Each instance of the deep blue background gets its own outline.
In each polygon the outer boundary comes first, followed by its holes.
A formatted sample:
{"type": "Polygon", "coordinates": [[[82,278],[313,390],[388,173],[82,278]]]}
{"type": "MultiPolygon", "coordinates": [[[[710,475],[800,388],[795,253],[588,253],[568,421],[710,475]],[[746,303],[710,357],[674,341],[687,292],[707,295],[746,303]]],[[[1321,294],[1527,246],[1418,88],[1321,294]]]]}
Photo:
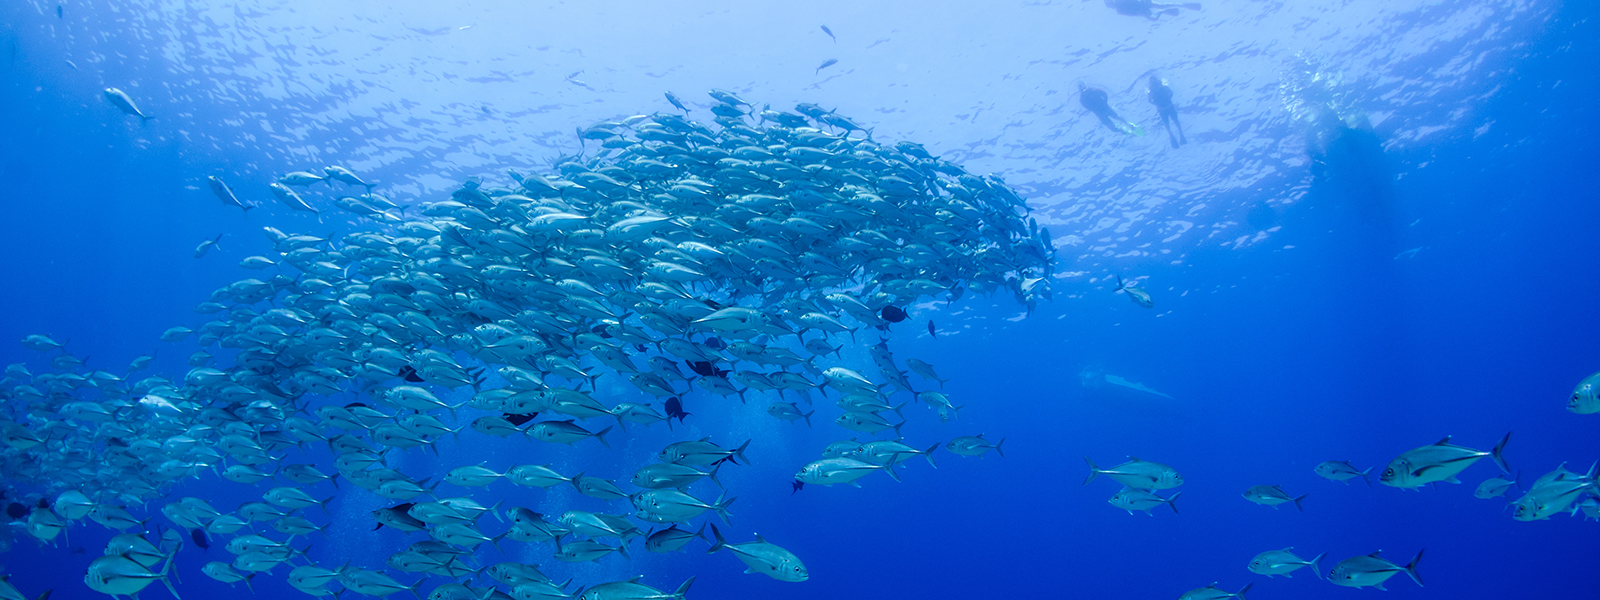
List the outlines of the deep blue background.
{"type": "MultiPolygon", "coordinates": [[[[757,531],[803,557],[814,579],[798,586],[744,574],[730,555],[653,557],[611,571],[648,573],[647,581],[669,589],[691,573],[700,577],[691,597],[1173,597],[1216,580],[1228,591],[1254,581],[1251,598],[1335,598],[1359,593],[1308,578],[1266,580],[1243,569],[1254,553],[1293,545],[1303,557],[1329,551],[1328,562],[1381,549],[1398,562],[1427,547],[1420,590],[1403,576],[1390,581],[1394,598],[1587,597],[1600,593],[1594,523],[1563,516],[1546,522],[1515,523],[1500,503],[1472,498],[1472,487],[1495,472],[1487,462],[1465,472],[1463,485],[1412,492],[1324,482],[1310,471],[1321,460],[1344,460],[1378,468],[1402,451],[1451,435],[1462,445],[1488,449],[1506,430],[1515,432],[1506,456],[1527,481],[1567,460],[1577,470],[1598,458],[1595,416],[1573,416],[1562,408],[1573,383],[1600,368],[1600,250],[1594,166],[1597,28],[1572,4],[1516,59],[1513,73],[1481,113],[1495,125],[1477,138],[1465,133],[1382,159],[1399,177],[1381,204],[1323,185],[1280,214],[1283,244],[1239,250],[1195,250],[1181,266],[1145,269],[1161,315],[1133,305],[1104,284],[1069,283],[1027,320],[1008,322],[1016,307],[974,298],[957,331],[933,341],[910,327],[896,333],[896,354],[937,364],[958,404],[971,404],[956,424],[939,425],[925,408],[909,409],[913,446],[978,432],[1006,439],[1007,458],[960,459],[941,451],[939,472],[908,464],[903,485],[875,476],[862,488],[811,488],[791,497],[786,481],[807,456],[843,434],[831,425],[752,444],[753,466],[729,473],[728,484],[740,496],[729,536],[738,541],[757,531]],[[1185,475],[1180,515],[1129,516],[1104,504],[1116,487],[1103,479],[1082,487],[1085,454],[1108,466],[1128,454],[1173,465],[1185,475]],[[1309,495],[1305,514],[1246,503],[1238,493],[1263,482],[1309,495]],[[1079,384],[1078,372],[1090,364],[1170,394],[1174,400],[1079,384]]],[[[0,170],[7,226],[0,244],[0,341],[42,332],[66,340],[95,367],[118,370],[172,324],[198,322],[189,308],[238,274],[233,262],[266,248],[256,229],[270,221],[216,209],[203,190],[186,190],[198,167],[237,176],[236,188],[258,189],[269,175],[240,167],[256,157],[220,155],[204,166],[177,157],[176,145],[129,148],[128,121],[107,121],[95,89],[63,85],[24,30],[6,24],[0,43],[4,77],[0,93],[0,170]],[[227,232],[212,258],[188,258],[196,242],[227,232]]],[[[70,543],[41,549],[22,536],[0,560],[26,594],[54,586],[59,598],[93,597],[80,583],[82,567],[109,535],[93,525],[72,529],[70,543]]],[[[376,567],[401,536],[366,534],[366,523],[351,521],[313,543],[313,557],[331,566],[356,551],[358,562],[376,567]]],[[[582,456],[507,442],[458,447],[463,465],[487,458],[504,465],[582,456]]],[[[222,588],[197,572],[201,564],[227,555],[215,546],[207,554],[190,548],[179,559],[185,597],[214,597],[222,588]]],[[[172,494],[220,497],[219,508],[248,499],[252,491],[210,478],[184,484],[172,494]]],[[[703,395],[689,398],[706,432],[741,426],[703,395]]],[[[639,464],[602,455],[592,469],[621,479],[639,464]]],[[[281,580],[284,569],[255,583],[262,596],[296,596],[281,580]]],[[[676,438],[659,431],[640,437],[630,459],[676,438]]],[[[184,350],[160,354],[155,372],[181,373],[184,350]]],[[[490,491],[536,506],[543,493],[505,487],[490,491]]],[[[0,362],[40,361],[18,345],[5,345],[0,362]]],[[[340,502],[376,506],[373,496],[347,492],[340,502]]],[[[316,233],[318,225],[303,219],[276,227],[316,233]]],[[[486,547],[482,564],[501,560],[486,547]]]]}

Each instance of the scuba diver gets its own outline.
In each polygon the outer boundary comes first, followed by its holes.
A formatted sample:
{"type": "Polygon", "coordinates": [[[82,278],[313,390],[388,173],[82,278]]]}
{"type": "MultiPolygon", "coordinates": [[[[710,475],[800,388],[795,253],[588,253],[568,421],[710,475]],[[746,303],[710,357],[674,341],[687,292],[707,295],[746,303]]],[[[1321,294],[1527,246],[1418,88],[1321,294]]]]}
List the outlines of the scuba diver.
{"type": "Polygon", "coordinates": [[[1202,5],[1196,3],[1174,4],[1157,3],[1150,0],[1105,0],[1106,6],[1115,9],[1119,14],[1127,16],[1142,16],[1155,21],[1160,13],[1177,13],[1179,9],[1200,10],[1202,5]]]}
{"type": "Polygon", "coordinates": [[[1139,126],[1119,116],[1109,105],[1109,97],[1106,91],[1097,88],[1093,88],[1082,82],[1078,82],[1081,104],[1087,109],[1096,115],[1105,126],[1115,131],[1128,135],[1143,135],[1143,130],[1139,126]]]}
{"type": "Polygon", "coordinates": [[[1157,107],[1163,128],[1167,131],[1173,147],[1178,148],[1182,145],[1187,143],[1176,109],[1172,101],[1173,95],[1171,88],[1167,86],[1165,81],[1153,73],[1149,80],[1148,98],[1151,103],[1157,107]]]}

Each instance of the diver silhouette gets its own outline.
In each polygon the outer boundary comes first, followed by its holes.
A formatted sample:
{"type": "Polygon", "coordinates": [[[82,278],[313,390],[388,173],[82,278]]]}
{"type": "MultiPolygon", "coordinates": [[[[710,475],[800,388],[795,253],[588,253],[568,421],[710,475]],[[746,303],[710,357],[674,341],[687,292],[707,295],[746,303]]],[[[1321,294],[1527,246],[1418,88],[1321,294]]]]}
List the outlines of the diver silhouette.
{"type": "Polygon", "coordinates": [[[1182,145],[1187,143],[1176,109],[1172,101],[1173,92],[1159,76],[1153,74],[1150,76],[1148,93],[1149,100],[1158,110],[1163,128],[1167,131],[1173,147],[1178,148],[1182,145]]]}
{"type": "Polygon", "coordinates": [[[1129,16],[1142,16],[1155,21],[1161,13],[1170,13],[1176,14],[1180,9],[1200,10],[1202,6],[1198,3],[1170,4],[1157,3],[1150,0],[1105,0],[1106,6],[1112,8],[1122,15],[1129,16]]]}
{"type": "Polygon", "coordinates": [[[1087,109],[1096,115],[1106,127],[1120,133],[1132,135],[1138,131],[1138,126],[1119,116],[1109,105],[1109,97],[1106,91],[1097,88],[1093,88],[1082,82],[1078,82],[1081,104],[1087,109]]]}

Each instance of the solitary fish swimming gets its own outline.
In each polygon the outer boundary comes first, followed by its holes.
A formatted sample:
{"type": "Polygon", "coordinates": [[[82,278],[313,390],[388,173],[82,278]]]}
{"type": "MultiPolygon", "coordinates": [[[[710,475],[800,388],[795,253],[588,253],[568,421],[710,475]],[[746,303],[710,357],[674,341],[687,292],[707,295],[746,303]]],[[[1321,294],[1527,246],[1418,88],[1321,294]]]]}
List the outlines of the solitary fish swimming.
{"type": "Polygon", "coordinates": [[[121,90],[116,88],[106,88],[104,91],[105,98],[125,114],[139,117],[141,120],[141,124],[153,118],[141,112],[134,103],[130,96],[121,90]]]}

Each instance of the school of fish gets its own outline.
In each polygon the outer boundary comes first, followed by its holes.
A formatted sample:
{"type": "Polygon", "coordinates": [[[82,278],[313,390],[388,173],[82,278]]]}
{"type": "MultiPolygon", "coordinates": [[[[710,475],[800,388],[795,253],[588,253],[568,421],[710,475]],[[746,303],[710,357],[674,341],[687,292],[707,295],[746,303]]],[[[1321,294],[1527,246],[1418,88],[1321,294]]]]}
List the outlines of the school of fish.
{"type": "MultiPolygon", "coordinates": [[[[763,402],[774,419],[819,426],[831,419],[849,436],[797,470],[793,486],[854,484],[878,471],[898,481],[898,465],[919,455],[934,467],[938,443],[918,449],[904,442],[907,402],[919,402],[949,423],[967,403],[946,396],[932,363],[893,357],[888,341],[918,301],[956,301],[967,293],[1010,296],[1030,307],[1048,297],[1054,246],[1021,197],[997,177],[974,175],[910,142],[879,143],[851,119],[813,105],[758,111],[732,93],[713,90],[714,126],[671,113],[638,116],[579,129],[587,155],[558,158],[550,175],[512,171],[506,188],[469,181],[446,197],[400,204],[372,192],[374,185],[343,166],[288,173],[269,185],[270,196],[294,212],[344,211],[357,225],[343,235],[324,237],[266,229],[266,250],[239,265],[276,274],[228,284],[196,307],[201,323],[166,330],[161,341],[194,346],[187,374],[141,375],[154,358],[145,355],[121,372],[93,369],[48,335],[29,335],[22,344],[48,357],[49,373],[11,364],[4,374],[4,477],[28,535],[50,545],[83,519],[123,533],[86,568],[85,585],[111,596],[132,596],[158,580],[178,595],[170,576],[177,551],[186,543],[224,547],[234,558],[204,564],[205,575],[232,584],[272,575],[315,597],[346,592],[381,597],[438,582],[428,598],[605,599],[684,597],[693,579],[668,592],[638,582],[555,582],[530,563],[477,564],[479,545],[544,544],[555,561],[582,562],[638,551],[672,552],[700,539],[775,580],[798,583],[809,577],[801,558],[762,537],[725,539],[737,490],[722,490],[718,472],[741,465],[762,440],[682,439],[622,482],[552,469],[553,458],[604,454],[631,427],[664,427],[724,403],[763,402]],[[330,507],[351,494],[372,494],[392,505],[372,512],[372,525],[413,533],[417,542],[388,556],[386,570],[312,563],[305,542],[329,525],[330,507]],[[432,453],[444,462],[474,435],[522,439],[532,460],[520,465],[463,464],[444,472],[401,472],[397,453],[432,453]],[[572,487],[604,509],[545,515],[538,507],[502,506],[492,487],[572,487]],[[259,499],[233,508],[167,493],[181,479],[216,477],[260,490],[259,499]],[[829,363],[849,344],[866,348],[878,370],[871,375],[829,363]],[[155,534],[154,512],[173,526],[155,534]],[[482,587],[460,580],[481,573],[482,587]],[[332,198],[311,193],[320,182],[332,198]]],[[[948,440],[946,451],[965,458],[1003,452],[1003,442],[978,434],[948,440]]],[[[220,177],[206,178],[217,200],[248,213],[254,208],[220,177]]],[[[127,94],[108,89],[107,100],[144,120],[127,94]]],[[[194,250],[202,258],[221,236],[194,250]]]]}
{"type": "MultiPolygon", "coordinates": [[[[373,192],[375,185],[343,166],[284,174],[266,190],[290,211],[347,213],[354,230],[324,237],[265,228],[267,249],[239,266],[277,274],[234,281],[195,307],[204,322],[168,329],[160,341],[195,347],[182,376],[142,375],[155,357],[142,355],[120,373],[94,368],[47,334],[29,335],[21,343],[49,360],[48,373],[10,364],[0,382],[7,418],[1,427],[8,516],[39,544],[53,544],[83,520],[118,532],[100,557],[86,560],[84,584],[100,594],[134,597],[157,581],[178,597],[172,562],[185,543],[223,547],[233,558],[205,563],[203,574],[231,585],[270,575],[311,596],[413,594],[431,599],[609,600],[685,598],[694,577],[667,591],[640,581],[557,582],[535,564],[478,562],[477,547],[511,542],[546,548],[554,561],[585,562],[637,552],[678,552],[697,540],[773,580],[803,583],[810,575],[800,557],[754,532],[728,540],[736,494],[718,475],[746,463],[763,440],[682,439],[665,446],[625,482],[553,469],[554,458],[605,454],[631,427],[666,426],[717,406],[762,402],[771,418],[814,427],[830,419],[849,434],[797,468],[792,487],[853,485],[878,472],[898,482],[902,465],[918,456],[937,469],[935,453],[1004,456],[1004,440],[973,434],[922,447],[907,440],[905,405],[923,405],[948,424],[968,405],[944,394],[945,379],[925,360],[895,358],[888,343],[918,301],[956,302],[967,293],[1010,296],[1030,310],[1050,297],[1055,247],[1020,195],[995,176],[976,176],[910,142],[882,144],[852,119],[807,103],[792,112],[755,107],[729,91],[711,91],[714,127],[691,120],[681,98],[666,95],[685,114],[659,113],[594,124],[576,133],[591,150],[552,161],[552,175],[511,171],[508,187],[469,180],[445,198],[398,203],[373,192]],[[330,507],[353,493],[383,499],[370,524],[408,533],[418,541],[387,556],[384,570],[318,563],[306,557],[307,540],[329,526],[330,507]],[[490,486],[571,487],[603,509],[544,515],[538,507],[506,506],[490,486]],[[450,456],[474,435],[522,440],[533,459],[518,465],[460,464],[450,456]],[[258,489],[260,498],[227,510],[204,498],[169,493],[182,480],[217,478],[258,489]],[[407,473],[392,465],[408,453],[431,453],[450,470],[407,473]],[[846,346],[866,351],[877,377],[837,364],[846,346]],[[322,182],[331,199],[310,194],[322,182]],[[173,527],[152,528],[156,513],[173,527]]],[[[1449,482],[1486,457],[1506,476],[1485,480],[1473,494],[1488,500],[1519,490],[1511,515],[1521,522],[1600,512],[1595,466],[1581,474],[1559,467],[1523,489],[1503,455],[1509,433],[1487,452],[1442,440],[1401,453],[1380,472],[1379,483],[1407,491],[1449,482]]],[[[1287,577],[1303,568],[1339,586],[1379,588],[1400,572],[1421,586],[1421,550],[1403,566],[1374,552],[1319,570],[1326,553],[1307,560],[1286,549],[1263,551],[1245,566],[1252,574],[1287,577]]],[[[1166,506],[1176,514],[1184,479],[1174,467],[1135,458],[1106,469],[1087,456],[1090,483],[1103,476],[1122,485],[1108,503],[1130,513],[1166,506]]],[[[1249,502],[1304,511],[1308,494],[1262,483],[1242,491],[1249,502]]],[[[1567,405],[1574,414],[1600,413],[1600,373],[1580,381],[1567,405]]],[[[1314,474],[1339,484],[1372,477],[1346,461],[1325,461],[1314,474]]],[[[219,176],[206,178],[216,199],[247,213],[253,209],[219,176]]],[[[1181,600],[1244,598],[1252,583],[1230,593],[1214,584],[1184,593],[1181,600]]],[[[1117,290],[1143,308],[1154,306],[1150,293],[1117,277],[1117,290]]],[[[127,114],[149,120],[121,90],[107,89],[105,98],[127,114]]],[[[13,580],[0,580],[0,599],[26,598],[13,580]]],[[[195,248],[196,259],[220,243],[220,235],[195,248]]]]}

